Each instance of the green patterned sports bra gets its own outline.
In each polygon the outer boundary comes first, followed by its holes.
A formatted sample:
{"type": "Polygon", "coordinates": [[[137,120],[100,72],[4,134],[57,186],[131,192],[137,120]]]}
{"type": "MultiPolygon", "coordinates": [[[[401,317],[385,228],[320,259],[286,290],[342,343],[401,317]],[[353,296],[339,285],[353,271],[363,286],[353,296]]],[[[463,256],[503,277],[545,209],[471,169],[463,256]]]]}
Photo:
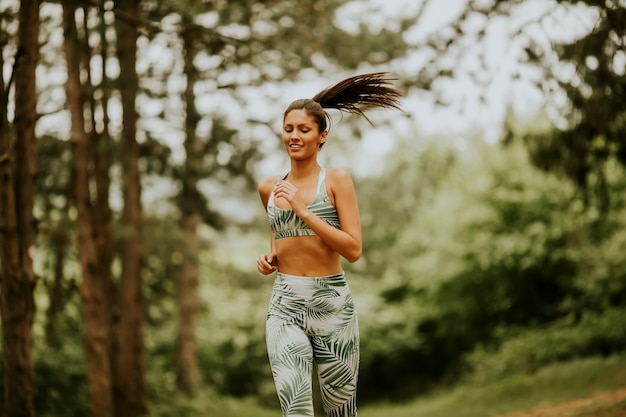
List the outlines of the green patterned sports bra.
{"type": "MultiPolygon", "coordinates": [[[[290,209],[283,209],[275,205],[272,191],[269,197],[267,205],[267,210],[270,226],[275,238],[278,239],[287,237],[308,236],[317,235],[310,227],[290,209]]],[[[340,221],[336,209],[332,204],[326,190],[325,176],[327,171],[322,167],[318,177],[317,192],[315,198],[307,207],[313,213],[335,228],[340,229],[340,221]]],[[[278,179],[277,184],[284,180],[288,173],[278,179]]]]}

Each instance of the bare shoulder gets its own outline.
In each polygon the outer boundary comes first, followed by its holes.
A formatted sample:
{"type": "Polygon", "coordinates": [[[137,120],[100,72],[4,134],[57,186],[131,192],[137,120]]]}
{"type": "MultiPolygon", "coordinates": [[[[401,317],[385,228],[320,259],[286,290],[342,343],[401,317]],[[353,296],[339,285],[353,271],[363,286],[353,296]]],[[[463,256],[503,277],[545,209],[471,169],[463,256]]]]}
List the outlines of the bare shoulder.
{"type": "Polygon", "coordinates": [[[263,179],[258,185],[258,191],[262,200],[264,204],[266,204],[270,194],[276,183],[280,175],[276,175],[263,179]]]}
{"type": "Polygon", "coordinates": [[[350,174],[347,170],[340,168],[332,168],[327,170],[327,179],[330,183],[331,186],[337,186],[348,185],[352,184],[352,178],[350,174]]]}
{"type": "Polygon", "coordinates": [[[260,197],[264,207],[267,209],[267,203],[270,197],[270,194],[274,188],[278,179],[279,175],[274,175],[273,177],[269,177],[260,182],[258,188],[260,197]]]}
{"type": "Polygon", "coordinates": [[[279,177],[279,175],[275,175],[266,178],[259,182],[258,187],[259,192],[269,189],[270,190],[273,188],[277,181],[279,177]]]}
{"type": "Polygon", "coordinates": [[[353,200],[356,198],[355,189],[352,178],[349,172],[344,169],[339,168],[327,169],[326,180],[327,191],[333,205],[337,204],[339,200],[345,200],[346,197],[349,200],[353,200]]]}

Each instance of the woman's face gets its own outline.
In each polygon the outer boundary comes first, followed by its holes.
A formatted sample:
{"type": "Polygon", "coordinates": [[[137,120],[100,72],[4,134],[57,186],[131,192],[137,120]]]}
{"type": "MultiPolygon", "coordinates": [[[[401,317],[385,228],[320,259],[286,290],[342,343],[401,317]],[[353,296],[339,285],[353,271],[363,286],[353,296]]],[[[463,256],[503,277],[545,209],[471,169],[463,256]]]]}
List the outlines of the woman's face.
{"type": "Polygon", "coordinates": [[[327,131],[319,132],[319,128],[314,119],[304,109],[296,109],[290,111],[284,119],[282,136],[285,147],[290,158],[299,160],[309,158],[316,155],[321,145],[326,141],[327,131]]]}

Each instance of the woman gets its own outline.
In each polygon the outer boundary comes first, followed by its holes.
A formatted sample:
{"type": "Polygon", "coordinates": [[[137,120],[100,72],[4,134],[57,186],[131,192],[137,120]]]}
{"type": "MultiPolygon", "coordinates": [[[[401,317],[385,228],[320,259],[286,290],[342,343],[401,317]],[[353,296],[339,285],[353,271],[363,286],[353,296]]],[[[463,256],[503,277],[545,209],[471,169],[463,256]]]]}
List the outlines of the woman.
{"type": "Polygon", "coordinates": [[[284,417],[313,416],[312,370],[316,363],[324,408],[328,417],[356,417],[356,390],[359,360],[359,339],[357,318],[351,294],[340,261],[341,256],[353,263],[360,258],[362,248],[361,227],[356,195],[351,176],[343,169],[324,169],[318,164],[317,155],[327,139],[329,117],[326,110],[331,108],[364,116],[364,110],[375,107],[399,108],[401,92],[391,87],[385,73],[372,73],[349,78],[322,91],[311,99],[302,99],[292,102],[284,112],[282,139],[290,160],[291,169],[287,174],[267,178],[258,185],[260,196],[268,215],[271,228],[271,253],[258,256],[257,265],[259,272],[265,275],[277,272],[271,297],[266,326],[266,339],[270,363],[284,417]]]}

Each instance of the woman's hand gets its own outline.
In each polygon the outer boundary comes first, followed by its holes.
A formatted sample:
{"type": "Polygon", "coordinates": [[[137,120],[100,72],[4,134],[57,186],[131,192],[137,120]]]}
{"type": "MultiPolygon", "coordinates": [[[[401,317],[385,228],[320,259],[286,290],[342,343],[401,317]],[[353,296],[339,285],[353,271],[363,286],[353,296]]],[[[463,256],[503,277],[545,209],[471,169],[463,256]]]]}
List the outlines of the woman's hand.
{"type": "Polygon", "coordinates": [[[301,211],[306,209],[306,205],[303,200],[298,188],[288,181],[285,180],[276,185],[273,191],[275,199],[280,198],[284,198],[289,204],[296,215],[300,215],[301,211]]]}
{"type": "Polygon", "coordinates": [[[264,275],[267,275],[277,270],[277,259],[276,254],[272,253],[270,254],[263,254],[258,257],[257,262],[257,267],[258,271],[264,275]]]}

